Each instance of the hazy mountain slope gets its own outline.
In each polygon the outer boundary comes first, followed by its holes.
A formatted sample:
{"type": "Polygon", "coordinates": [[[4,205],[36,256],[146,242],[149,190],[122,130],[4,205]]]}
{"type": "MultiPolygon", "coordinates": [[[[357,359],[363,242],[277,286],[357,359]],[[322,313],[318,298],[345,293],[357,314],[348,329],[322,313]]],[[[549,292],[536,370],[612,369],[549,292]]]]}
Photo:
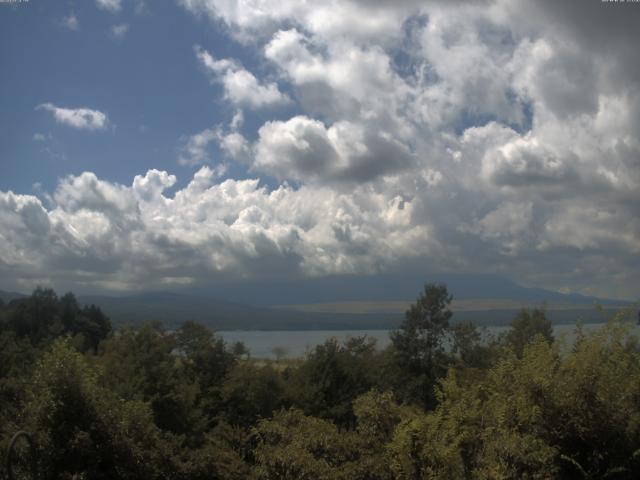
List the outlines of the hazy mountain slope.
{"type": "Polygon", "coordinates": [[[7,303],[12,300],[15,299],[24,298],[26,295],[19,293],[15,292],[11,292],[0,290],[0,298],[3,302],[7,303]]]}
{"type": "Polygon", "coordinates": [[[617,300],[600,299],[578,294],[567,294],[536,288],[528,288],[496,275],[472,274],[416,274],[364,276],[335,276],[286,282],[256,282],[239,285],[227,285],[205,290],[195,290],[199,294],[210,295],[217,298],[249,304],[266,306],[372,300],[379,301],[414,300],[420,292],[422,285],[426,282],[438,282],[445,283],[455,299],[500,299],[581,304],[589,305],[595,303],[607,305],[620,304],[617,300]]]}
{"type": "MultiPolygon", "coordinates": [[[[316,279],[304,279],[297,282],[257,282],[238,285],[227,285],[212,289],[195,289],[178,292],[154,292],[116,297],[108,295],[79,295],[79,301],[84,304],[95,304],[101,307],[116,325],[133,324],[156,320],[172,328],[187,320],[198,321],[219,330],[356,329],[394,328],[401,322],[406,307],[414,301],[425,282],[438,281],[446,284],[454,297],[454,321],[470,320],[483,325],[500,325],[509,323],[521,306],[537,306],[547,302],[549,316],[554,323],[573,323],[579,318],[586,322],[601,322],[617,308],[631,303],[549,291],[537,288],[526,288],[496,275],[473,275],[451,274],[425,275],[411,274],[407,275],[351,276],[339,276],[316,279]],[[610,310],[604,314],[596,310],[593,304],[600,304],[610,310]]],[[[6,300],[23,296],[18,293],[0,291],[0,297],[6,300]]]]}
{"type": "Polygon", "coordinates": [[[377,314],[370,315],[297,312],[265,308],[260,308],[193,295],[169,293],[152,293],[123,297],[95,296],[79,296],[79,301],[84,304],[96,304],[111,318],[116,325],[137,324],[147,321],[157,320],[169,327],[174,327],[187,320],[192,320],[206,324],[218,330],[243,329],[247,330],[324,329],[344,329],[387,328],[397,325],[401,315],[377,314]]]}
{"type": "MultiPolygon", "coordinates": [[[[360,313],[309,312],[268,308],[259,308],[197,296],[169,293],[156,293],[119,298],[103,296],[79,297],[83,304],[93,303],[101,307],[117,326],[125,324],[137,324],[147,321],[159,320],[169,328],[173,328],[187,320],[199,321],[217,330],[282,330],[383,329],[396,328],[403,319],[403,312],[369,313],[360,313]]],[[[548,317],[555,323],[574,323],[579,319],[585,322],[601,322],[614,313],[615,309],[610,309],[603,312],[586,305],[582,307],[548,310],[548,317]]],[[[479,325],[504,325],[510,323],[518,308],[509,309],[488,309],[475,311],[467,310],[454,312],[453,322],[472,320],[479,325]]]]}

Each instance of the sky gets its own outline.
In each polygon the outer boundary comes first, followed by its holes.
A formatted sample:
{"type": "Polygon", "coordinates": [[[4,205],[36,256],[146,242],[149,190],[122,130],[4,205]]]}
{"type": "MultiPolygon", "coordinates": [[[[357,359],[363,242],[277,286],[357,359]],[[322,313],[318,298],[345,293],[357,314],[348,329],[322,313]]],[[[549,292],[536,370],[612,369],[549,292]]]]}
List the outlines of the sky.
{"type": "Polygon", "coordinates": [[[0,2],[0,289],[26,291],[39,284],[78,291],[114,292],[203,287],[227,283],[316,278],[332,275],[378,275],[411,271],[496,274],[528,286],[614,298],[638,299],[640,281],[640,61],[640,2],[489,0],[485,1],[343,0],[109,0],[0,2]]]}

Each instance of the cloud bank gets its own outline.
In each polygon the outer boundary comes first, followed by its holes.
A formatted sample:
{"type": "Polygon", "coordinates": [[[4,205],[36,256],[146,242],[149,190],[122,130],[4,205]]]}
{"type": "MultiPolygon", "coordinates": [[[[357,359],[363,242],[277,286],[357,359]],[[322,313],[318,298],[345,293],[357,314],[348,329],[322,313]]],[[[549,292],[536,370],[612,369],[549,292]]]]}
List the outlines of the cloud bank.
{"type": "MultiPolygon", "coordinates": [[[[637,298],[640,281],[640,71],[633,47],[640,39],[637,27],[640,10],[631,5],[590,2],[502,1],[471,2],[269,1],[179,0],[185,10],[208,20],[261,59],[264,75],[249,72],[238,59],[214,57],[209,46],[196,47],[196,57],[213,82],[222,85],[222,99],[235,109],[263,110],[280,104],[295,110],[285,118],[274,115],[255,127],[230,119],[229,127],[205,125],[184,137],[179,162],[200,167],[187,186],[170,195],[165,192],[177,182],[171,173],[151,170],[125,186],[107,182],[90,173],[62,179],[47,206],[34,196],[0,193],[0,272],[26,284],[44,276],[79,284],[126,288],[275,276],[305,276],[338,273],[376,273],[416,265],[429,270],[501,273],[525,284],[617,297],[637,298]],[[219,165],[236,161],[247,167],[250,178],[223,178],[219,165]],[[276,186],[267,189],[260,176],[275,180],[276,186]],[[224,157],[210,155],[215,144],[224,157]]],[[[60,122],[81,128],[103,128],[107,116],[87,109],[71,110],[44,104],[60,122]]]]}

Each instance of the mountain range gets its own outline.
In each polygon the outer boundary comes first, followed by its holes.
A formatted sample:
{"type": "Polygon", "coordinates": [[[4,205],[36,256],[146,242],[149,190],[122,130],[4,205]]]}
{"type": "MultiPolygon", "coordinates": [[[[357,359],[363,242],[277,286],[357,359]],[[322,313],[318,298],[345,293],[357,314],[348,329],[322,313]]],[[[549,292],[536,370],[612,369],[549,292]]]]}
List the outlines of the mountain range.
{"type": "MultiPolygon", "coordinates": [[[[519,308],[545,305],[549,318],[555,323],[573,323],[579,318],[586,322],[601,322],[619,308],[631,308],[632,302],[556,292],[537,288],[528,288],[498,276],[483,275],[440,274],[431,278],[406,275],[356,276],[339,276],[288,282],[259,282],[171,292],[148,292],[123,295],[79,295],[79,303],[98,305],[112,320],[114,325],[137,324],[147,321],[160,321],[170,329],[187,320],[199,321],[217,330],[322,330],[345,329],[379,329],[396,328],[402,320],[404,311],[419,295],[423,282],[438,281],[446,284],[454,299],[452,306],[454,313],[453,321],[471,320],[480,325],[501,325],[509,323],[519,308]]],[[[6,302],[25,294],[0,291],[0,299],[6,302]]]]}

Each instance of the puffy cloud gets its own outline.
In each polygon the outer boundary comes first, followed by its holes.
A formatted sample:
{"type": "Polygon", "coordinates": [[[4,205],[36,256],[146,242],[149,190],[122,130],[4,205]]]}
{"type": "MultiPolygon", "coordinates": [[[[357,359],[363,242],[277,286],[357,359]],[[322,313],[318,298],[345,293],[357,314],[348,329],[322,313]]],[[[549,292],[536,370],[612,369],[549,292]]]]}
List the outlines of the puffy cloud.
{"type": "MultiPolygon", "coordinates": [[[[355,182],[388,199],[410,199],[410,224],[421,227],[450,256],[429,261],[441,269],[505,272],[522,281],[613,295],[638,295],[628,287],[631,278],[638,279],[632,268],[640,240],[640,193],[640,69],[634,59],[639,9],[599,2],[536,2],[499,0],[483,2],[284,1],[181,0],[187,10],[226,25],[231,36],[259,49],[275,68],[281,85],[288,83],[300,110],[294,118],[269,120],[257,129],[257,140],[250,146],[244,136],[229,136],[227,152],[238,151],[255,172],[261,172],[320,191],[345,192],[344,182],[355,182]],[[620,281],[611,286],[612,271],[620,281]]],[[[338,237],[355,239],[354,228],[334,228],[338,237]]]]}
{"type": "Polygon", "coordinates": [[[259,130],[259,139],[256,146],[254,168],[271,174],[282,179],[288,178],[303,181],[311,181],[315,179],[345,181],[366,181],[388,172],[393,172],[408,167],[411,161],[411,153],[405,146],[384,132],[367,132],[362,126],[345,121],[336,123],[327,129],[322,122],[302,116],[292,118],[285,122],[278,121],[265,123],[259,130]]]}
{"type": "Polygon", "coordinates": [[[426,123],[434,128],[442,129],[484,119],[498,120],[507,124],[522,124],[525,119],[522,102],[512,93],[512,74],[509,68],[516,44],[509,29],[499,22],[492,22],[485,6],[436,8],[429,12],[425,26],[417,31],[415,66],[417,70],[414,112],[426,123]]]}
{"type": "Polygon", "coordinates": [[[418,10],[422,2],[412,0],[391,2],[377,1],[341,1],[337,0],[302,2],[295,0],[241,0],[233,3],[223,0],[180,0],[181,4],[189,11],[196,15],[209,17],[213,21],[221,20],[231,28],[231,33],[238,39],[248,43],[269,35],[284,23],[298,23],[314,34],[326,38],[337,38],[346,37],[355,38],[363,42],[374,40],[384,42],[400,37],[402,23],[406,16],[418,10]]]}
{"type": "Polygon", "coordinates": [[[488,152],[483,161],[483,172],[489,179],[498,185],[527,188],[527,187],[542,188],[559,185],[565,186],[578,180],[579,174],[577,166],[577,157],[561,157],[546,146],[540,143],[536,137],[528,135],[523,137],[519,137],[495,150],[488,152]]]}
{"type": "Polygon", "coordinates": [[[220,147],[227,155],[229,157],[240,162],[247,163],[251,161],[252,147],[246,138],[240,133],[236,131],[233,131],[227,134],[221,133],[218,139],[220,147]]]}
{"type": "Polygon", "coordinates": [[[411,90],[406,82],[394,71],[390,55],[377,45],[363,46],[345,42],[333,44],[317,44],[310,38],[295,29],[278,31],[264,48],[265,56],[279,67],[286,79],[295,87],[301,106],[311,114],[319,114],[332,119],[365,122],[392,132],[397,136],[405,138],[411,134],[410,120],[404,117],[411,90]]]}
{"type": "MultiPolygon", "coordinates": [[[[198,60],[236,108],[255,109],[295,102],[292,118],[254,116],[262,125],[244,121],[238,112],[227,126],[209,127],[185,139],[179,162],[186,164],[218,164],[198,171],[188,186],[168,195],[177,180],[166,172],[151,171],[134,179],[132,187],[110,184],[89,174],[63,179],[48,210],[34,197],[4,193],[2,208],[3,267],[18,277],[53,275],[79,282],[126,286],[144,285],[150,280],[203,282],[215,277],[246,278],[268,271],[278,275],[320,275],[328,273],[376,272],[410,263],[428,266],[431,270],[486,271],[505,274],[524,283],[615,296],[637,296],[640,201],[640,65],[635,59],[639,8],[597,2],[535,2],[502,0],[482,2],[404,1],[180,0],[187,10],[210,18],[264,59],[259,72],[251,73],[235,60],[215,58],[202,48],[195,48],[198,60]],[[243,162],[252,174],[266,174],[283,182],[270,191],[256,179],[220,179],[222,164],[213,154],[243,162]],[[29,241],[19,244],[8,232],[21,232],[29,241]],[[43,240],[51,247],[34,251],[43,240]]],[[[58,120],[84,129],[96,123],[91,117],[47,104],[58,120]]]]}
{"type": "Polygon", "coordinates": [[[147,172],[146,176],[137,175],[134,179],[132,189],[137,198],[148,202],[160,199],[163,192],[174,185],[176,181],[176,177],[164,171],[159,171],[154,169],[147,172]]]}
{"type": "Polygon", "coordinates": [[[196,282],[227,278],[251,278],[263,275],[266,270],[285,275],[344,273],[375,271],[394,258],[417,255],[437,246],[424,225],[411,225],[412,207],[410,200],[378,194],[361,188],[347,195],[320,188],[282,186],[272,191],[260,186],[257,180],[226,180],[218,184],[215,171],[203,166],[187,186],[168,198],[164,192],[175,184],[176,178],[166,172],[151,170],[144,176],[136,176],[131,187],[106,182],[89,173],[63,179],[53,195],[54,206],[48,211],[35,196],[0,193],[0,218],[2,250],[0,269],[5,273],[11,271],[23,282],[39,278],[44,271],[59,281],[77,285],[128,288],[149,287],[151,283],[161,284],[175,278],[196,282]]]}
{"type": "Polygon", "coordinates": [[[68,108],[58,107],[51,103],[44,103],[35,108],[52,112],[57,122],[79,129],[92,130],[101,130],[106,129],[109,123],[107,115],[99,110],[94,110],[87,108],[68,108]]]}
{"type": "Polygon", "coordinates": [[[209,52],[196,45],[195,50],[198,59],[216,81],[222,82],[225,92],[225,98],[235,104],[257,109],[269,106],[286,104],[290,102],[289,97],[281,92],[275,82],[261,84],[256,77],[233,60],[226,59],[216,60],[209,52]]]}
{"type": "Polygon", "coordinates": [[[533,204],[529,202],[524,203],[504,202],[488,213],[482,218],[474,223],[471,227],[461,226],[461,230],[480,235],[483,240],[491,242],[498,242],[502,251],[507,255],[515,255],[520,250],[526,246],[526,241],[527,237],[531,236],[530,231],[532,224],[532,214],[533,204]]]}
{"type": "Polygon", "coordinates": [[[628,219],[626,225],[621,225],[622,215],[613,208],[603,208],[591,205],[567,205],[563,211],[556,211],[546,222],[539,248],[546,250],[559,247],[572,247],[580,250],[605,251],[610,249],[626,251],[636,255],[640,252],[640,243],[637,236],[640,232],[640,222],[635,218],[628,219]]]}
{"type": "Polygon", "coordinates": [[[31,196],[17,195],[12,192],[0,192],[0,222],[3,227],[0,236],[0,264],[9,268],[20,265],[27,269],[31,268],[40,256],[38,250],[46,248],[46,238],[50,231],[51,227],[49,216],[40,201],[35,197],[31,196]]]}

